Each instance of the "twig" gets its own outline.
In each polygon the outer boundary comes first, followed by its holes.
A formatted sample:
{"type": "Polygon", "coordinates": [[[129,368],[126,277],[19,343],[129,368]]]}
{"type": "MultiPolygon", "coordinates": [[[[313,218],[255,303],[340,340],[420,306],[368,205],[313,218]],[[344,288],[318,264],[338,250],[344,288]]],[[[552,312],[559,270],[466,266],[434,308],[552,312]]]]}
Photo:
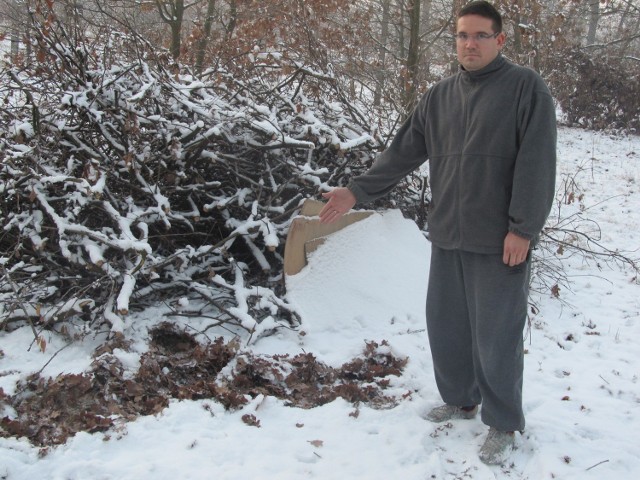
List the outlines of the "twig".
{"type": "Polygon", "coordinates": [[[586,471],[588,471],[598,466],[609,462],[609,459],[605,460],[604,460],[586,469],[586,471]]]}
{"type": "Polygon", "coordinates": [[[68,343],[53,354],[51,357],[37,373],[38,376],[42,373],[44,369],[48,366],[59,353],[71,345],[72,345],[72,343],[68,343]]]}
{"type": "Polygon", "coordinates": [[[20,295],[18,287],[12,279],[6,267],[2,264],[3,275],[7,280],[11,287],[16,297],[16,300],[22,309],[25,315],[26,319],[30,326],[34,335],[34,341],[37,342],[39,337],[34,325],[28,313],[28,309],[22,300],[22,296],[20,295]]]}

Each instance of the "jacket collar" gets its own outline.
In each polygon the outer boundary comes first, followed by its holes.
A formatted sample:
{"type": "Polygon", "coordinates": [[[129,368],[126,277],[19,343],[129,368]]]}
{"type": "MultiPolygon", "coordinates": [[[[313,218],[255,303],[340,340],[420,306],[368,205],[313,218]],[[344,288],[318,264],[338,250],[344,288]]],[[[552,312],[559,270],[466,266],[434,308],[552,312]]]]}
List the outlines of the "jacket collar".
{"type": "Polygon", "coordinates": [[[497,57],[490,63],[486,66],[481,69],[472,71],[468,71],[462,66],[460,66],[460,70],[462,74],[470,79],[478,80],[487,76],[503,67],[507,61],[502,54],[503,53],[498,53],[497,57]]]}

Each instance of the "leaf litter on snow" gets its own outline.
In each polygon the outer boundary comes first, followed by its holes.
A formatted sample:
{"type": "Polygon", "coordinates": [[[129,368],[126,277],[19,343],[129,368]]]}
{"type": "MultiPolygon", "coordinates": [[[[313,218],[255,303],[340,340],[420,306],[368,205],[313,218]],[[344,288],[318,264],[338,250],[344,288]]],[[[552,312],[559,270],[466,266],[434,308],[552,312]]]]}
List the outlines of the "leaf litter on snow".
{"type": "MultiPolygon", "coordinates": [[[[199,344],[193,336],[170,323],[166,322],[151,329],[149,351],[142,355],[139,368],[133,378],[127,378],[121,362],[112,352],[115,348],[127,348],[126,343],[118,339],[97,351],[91,370],[80,374],[62,374],[54,378],[44,378],[36,373],[20,383],[15,394],[9,396],[0,391],[0,403],[11,407],[16,414],[0,419],[0,436],[27,437],[32,444],[42,447],[61,444],[80,431],[91,432],[107,431],[139,416],[157,414],[167,407],[172,399],[185,400],[214,399],[230,410],[240,409],[251,400],[261,395],[275,397],[284,401],[285,405],[311,409],[341,397],[357,406],[363,402],[375,408],[388,408],[398,403],[395,398],[384,393],[389,383],[388,376],[399,376],[407,362],[407,358],[397,358],[385,348],[386,342],[366,342],[362,355],[337,368],[327,366],[311,354],[261,356],[240,351],[238,342],[219,338],[207,345],[199,344]]],[[[260,420],[251,413],[241,418],[248,425],[260,428],[260,420]]]]}

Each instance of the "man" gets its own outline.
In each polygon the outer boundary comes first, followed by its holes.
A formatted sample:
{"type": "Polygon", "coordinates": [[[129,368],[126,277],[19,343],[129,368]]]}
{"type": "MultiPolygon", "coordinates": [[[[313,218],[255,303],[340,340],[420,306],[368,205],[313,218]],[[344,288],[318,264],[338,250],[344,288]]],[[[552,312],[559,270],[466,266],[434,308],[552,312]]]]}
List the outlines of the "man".
{"type": "Polygon", "coordinates": [[[427,301],[427,324],[437,386],[445,404],[430,411],[426,418],[435,422],[474,418],[481,403],[481,420],[491,428],[480,451],[480,459],[488,464],[503,463],[514,445],[514,431],[523,431],[525,423],[522,407],[523,354],[523,331],[526,320],[531,249],[535,246],[550,210],[555,193],[556,125],[554,105],[547,86],[534,71],[512,64],[500,54],[507,38],[502,31],[502,17],[492,5],[484,1],[472,1],[458,13],[456,41],[460,72],[436,84],[423,97],[410,117],[402,126],[387,150],[381,153],[367,173],[352,180],[346,188],[337,188],[323,195],[328,201],[320,214],[321,222],[333,222],[357,203],[365,203],[388,193],[401,179],[428,159],[432,197],[428,218],[429,234],[432,250],[427,301]]]}

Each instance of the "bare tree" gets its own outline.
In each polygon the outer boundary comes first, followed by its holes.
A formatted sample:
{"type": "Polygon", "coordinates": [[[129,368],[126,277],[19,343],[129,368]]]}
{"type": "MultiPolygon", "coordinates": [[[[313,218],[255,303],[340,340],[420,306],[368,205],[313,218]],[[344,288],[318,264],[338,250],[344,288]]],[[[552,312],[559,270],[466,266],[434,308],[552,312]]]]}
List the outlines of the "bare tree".
{"type": "Polygon", "coordinates": [[[389,38],[390,6],[391,0],[382,0],[382,19],[380,29],[381,29],[378,50],[376,81],[374,99],[374,105],[379,106],[381,102],[382,92],[385,87],[385,80],[386,58],[389,38]]]}
{"type": "Polygon", "coordinates": [[[621,39],[619,46],[619,54],[622,59],[640,62],[640,2],[628,1],[621,1],[624,11],[621,10],[620,19],[616,31],[616,36],[621,39]]]}
{"type": "MultiPolygon", "coordinates": [[[[466,2],[465,0],[452,0],[451,5],[451,9],[452,29],[455,30],[457,23],[457,14],[459,10],[463,7],[466,2]]],[[[457,61],[452,59],[450,63],[450,73],[456,72],[458,68],[458,64],[457,61]]]]}
{"type": "Polygon", "coordinates": [[[2,0],[0,3],[0,35],[8,35],[10,42],[10,51],[12,62],[21,62],[24,57],[29,58],[31,53],[31,48],[26,9],[24,3],[19,0],[2,0]],[[26,48],[21,48],[22,44],[26,48]]]}
{"type": "Polygon", "coordinates": [[[203,68],[204,60],[212,29],[215,9],[216,4],[216,0],[207,0],[207,8],[203,26],[202,35],[199,42],[198,41],[195,68],[197,73],[201,73],[203,68]]]}
{"type": "Polygon", "coordinates": [[[181,52],[182,30],[185,11],[194,4],[185,3],[185,0],[154,0],[162,21],[169,25],[171,30],[171,42],[170,51],[173,58],[176,61],[179,57],[181,52]]]}
{"type": "Polygon", "coordinates": [[[421,0],[409,0],[407,7],[407,12],[409,20],[409,44],[406,62],[407,77],[405,82],[404,95],[404,105],[407,112],[411,111],[415,105],[417,96],[418,70],[418,65],[420,58],[420,24],[421,16],[420,14],[421,0]]]}
{"type": "Polygon", "coordinates": [[[589,26],[586,41],[587,45],[595,44],[596,39],[596,35],[598,24],[600,17],[600,0],[589,0],[589,26]]]}

